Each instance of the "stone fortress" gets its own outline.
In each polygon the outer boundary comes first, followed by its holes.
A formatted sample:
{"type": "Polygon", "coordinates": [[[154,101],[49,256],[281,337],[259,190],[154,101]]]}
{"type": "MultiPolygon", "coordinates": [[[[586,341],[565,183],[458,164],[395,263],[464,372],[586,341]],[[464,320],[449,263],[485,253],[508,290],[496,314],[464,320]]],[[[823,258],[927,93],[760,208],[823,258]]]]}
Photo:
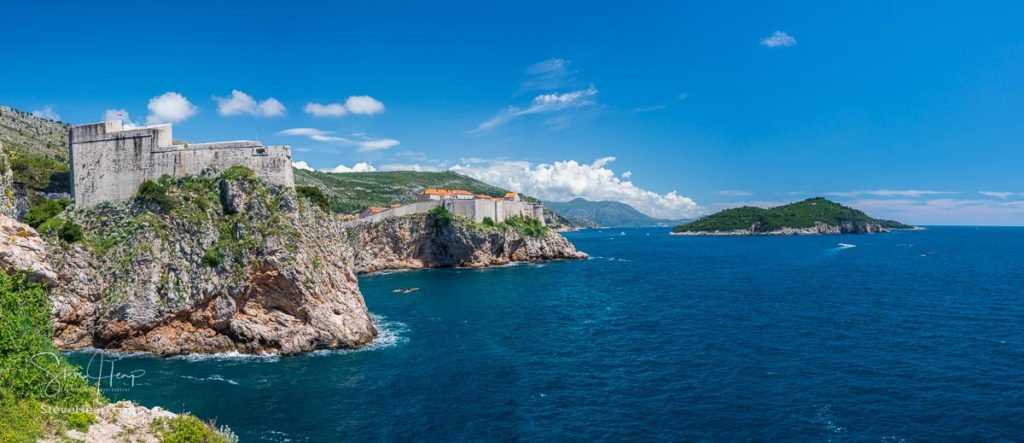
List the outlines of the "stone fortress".
{"type": "Polygon", "coordinates": [[[171,124],[155,125],[125,129],[121,121],[106,121],[101,123],[73,126],[69,132],[69,143],[71,170],[71,193],[77,207],[91,207],[105,201],[122,202],[132,200],[143,180],[156,180],[165,175],[176,177],[206,173],[215,175],[232,166],[239,165],[252,169],[262,179],[270,183],[294,187],[290,148],[286,146],[264,146],[258,141],[237,141],[213,143],[174,143],[171,124]]]}
{"type": "MultiPolygon", "coordinates": [[[[69,145],[71,169],[71,195],[77,207],[91,207],[106,201],[118,203],[132,200],[143,180],[159,180],[163,176],[179,177],[204,174],[217,175],[231,166],[241,165],[250,168],[262,179],[270,183],[291,187],[295,186],[289,146],[265,146],[257,141],[238,141],[211,143],[174,143],[171,124],[127,128],[118,120],[71,127],[69,134],[69,145]]],[[[544,222],[544,208],[542,204],[521,201],[517,193],[511,192],[500,198],[466,191],[428,188],[420,193],[416,203],[369,208],[361,213],[358,222],[373,222],[391,217],[425,213],[436,207],[443,207],[454,214],[479,222],[489,219],[499,224],[512,217],[533,218],[544,222]]]]}
{"type": "Polygon", "coordinates": [[[417,202],[404,205],[393,205],[389,207],[372,207],[368,208],[360,214],[359,222],[375,222],[387,218],[414,214],[425,213],[436,207],[443,207],[453,214],[465,217],[479,223],[488,218],[496,223],[500,223],[512,217],[520,217],[539,220],[544,224],[544,205],[537,203],[530,203],[521,200],[517,193],[509,192],[502,198],[481,194],[474,194],[465,190],[453,190],[428,188],[420,193],[417,202]]]}

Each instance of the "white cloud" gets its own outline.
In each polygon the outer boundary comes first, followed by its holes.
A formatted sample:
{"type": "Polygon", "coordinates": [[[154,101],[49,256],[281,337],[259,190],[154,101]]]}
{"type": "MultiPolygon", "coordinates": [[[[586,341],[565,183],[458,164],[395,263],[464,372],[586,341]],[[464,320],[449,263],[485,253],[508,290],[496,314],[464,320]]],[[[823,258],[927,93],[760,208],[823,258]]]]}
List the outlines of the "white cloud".
{"type": "Polygon", "coordinates": [[[341,173],[358,172],[374,172],[378,170],[367,162],[359,162],[350,167],[343,164],[340,164],[335,167],[330,169],[325,169],[321,171],[325,172],[341,173]]]}
{"type": "Polygon", "coordinates": [[[775,31],[772,35],[761,40],[760,44],[769,48],[784,47],[790,47],[798,44],[795,38],[787,33],[782,31],[775,31]]]}
{"type": "Polygon", "coordinates": [[[717,192],[719,195],[728,196],[739,196],[748,197],[753,195],[750,191],[730,190],[721,190],[717,192]]]}
{"type": "Polygon", "coordinates": [[[32,115],[35,117],[49,120],[60,121],[60,117],[55,111],[53,105],[46,105],[40,110],[36,110],[32,111],[32,115]]]}
{"type": "Polygon", "coordinates": [[[997,198],[1002,199],[1007,199],[1013,196],[1024,196],[1024,192],[1017,192],[995,191],[979,191],[978,194],[985,196],[997,198]]]}
{"type": "Polygon", "coordinates": [[[345,145],[357,146],[360,151],[368,151],[385,150],[399,145],[400,141],[393,139],[379,139],[366,136],[362,134],[353,134],[353,138],[349,138],[337,136],[333,132],[321,130],[316,128],[292,128],[277,132],[276,135],[289,136],[302,136],[318,142],[328,142],[345,145]]]}
{"type": "Polygon", "coordinates": [[[646,190],[620,178],[607,166],[615,157],[603,157],[589,164],[582,163],[572,160],[535,164],[523,161],[463,159],[464,165],[457,165],[449,169],[485,182],[549,201],[565,201],[579,197],[590,200],[610,200],[626,203],[653,217],[672,219],[690,218],[700,214],[703,209],[690,198],[679,195],[674,191],[664,194],[646,190]]]}
{"type": "Polygon", "coordinates": [[[866,195],[885,197],[918,197],[956,194],[956,192],[927,190],[902,190],[880,189],[878,190],[866,190],[856,191],[834,192],[825,193],[827,195],[845,197],[852,197],[866,195]]]}
{"type": "Polygon", "coordinates": [[[303,161],[296,161],[298,162],[293,161],[292,166],[297,169],[305,170],[310,171],[314,171],[314,170],[307,162],[303,161]]]}
{"type": "Polygon", "coordinates": [[[389,149],[400,144],[399,140],[389,139],[369,139],[357,142],[358,147],[362,151],[367,151],[384,150],[389,149]]]}
{"type": "Polygon", "coordinates": [[[212,97],[218,104],[218,113],[223,116],[228,116],[245,114],[257,116],[272,117],[283,116],[286,112],[284,105],[273,97],[258,102],[251,96],[239,90],[232,90],[230,97],[212,97]]]}
{"type": "Polygon", "coordinates": [[[574,82],[576,73],[569,69],[570,61],[559,58],[552,58],[534,64],[529,66],[526,70],[528,78],[521,83],[520,92],[551,90],[562,88],[574,82]]]}
{"type": "Polygon", "coordinates": [[[307,103],[304,108],[304,111],[309,114],[319,117],[338,117],[346,115],[348,112],[342,104],[338,103],[325,104],[313,103],[307,103]]]}
{"type": "Polygon", "coordinates": [[[383,112],[385,109],[383,103],[369,96],[349,96],[345,103],[345,107],[351,114],[372,115],[383,112]]]}
{"type": "Polygon", "coordinates": [[[955,199],[951,198],[931,199],[911,199],[865,199],[843,202],[878,218],[894,219],[906,223],[929,224],[994,225],[1024,225],[1024,200],[1005,201],[988,199],[955,199]]]}
{"type": "Polygon", "coordinates": [[[688,92],[682,92],[678,94],[677,94],[676,98],[681,101],[684,100],[685,100],[688,98],[689,94],[688,92]]]}
{"type": "Polygon", "coordinates": [[[538,95],[532,101],[530,106],[524,109],[513,106],[506,107],[496,116],[479,124],[477,128],[470,132],[477,133],[489,131],[509,121],[522,116],[553,112],[567,109],[584,107],[596,104],[593,98],[599,92],[592,86],[586,89],[559,94],[555,93],[538,95]]]}
{"type": "Polygon", "coordinates": [[[342,137],[334,136],[331,132],[313,128],[292,128],[277,132],[276,135],[291,136],[303,136],[315,141],[324,142],[349,142],[351,141],[342,137]]]}
{"type": "Polygon", "coordinates": [[[622,173],[621,176],[623,179],[627,179],[631,177],[633,175],[632,171],[626,171],[622,173]]]}
{"type": "Polygon", "coordinates": [[[191,103],[187,98],[176,92],[168,92],[164,94],[150,99],[148,106],[150,113],[147,117],[147,124],[174,123],[183,121],[193,116],[198,112],[198,108],[191,103]]]}
{"type": "Polygon", "coordinates": [[[630,112],[635,113],[642,113],[661,110],[666,109],[668,105],[655,105],[635,108],[630,112]]]}
{"type": "Polygon", "coordinates": [[[363,96],[349,96],[344,104],[336,103],[323,104],[312,102],[306,104],[304,108],[305,112],[318,117],[340,117],[349,114],[368,115],[372,115],[384,112],[385,108],[384,104],[370,96],[363,95],[363,96]]]}
{"type": "Polygon", "coordinates": [[[138,127],[139,125],[132,121],[128,113],[125,109],[107,109],[103,115],[103,121],[116,121],[120,120],[124,129],[132,129],[138,127]]]}

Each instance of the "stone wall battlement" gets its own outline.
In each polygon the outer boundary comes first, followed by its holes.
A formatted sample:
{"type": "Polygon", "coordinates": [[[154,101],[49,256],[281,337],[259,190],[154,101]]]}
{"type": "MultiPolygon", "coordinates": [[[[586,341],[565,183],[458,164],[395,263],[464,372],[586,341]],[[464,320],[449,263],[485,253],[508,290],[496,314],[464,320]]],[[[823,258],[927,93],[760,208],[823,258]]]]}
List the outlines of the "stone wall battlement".
{"type": "Polygon", "coordinates": [[[238,165],[250,168],[262,179],[270,183],[294,187],[290,148],[286,146],[265,146],[257,141],[236,141],[213,143],[174,143],[170,124],[125,129],[121,121],[107,121],[102,123],[74,126],[69,130],[69,148],[71,163],[71,192],[77,206],[90,207],[105,201],[120,202],[131,200],[143,180],[156,180],[165,175],[176,177],[206,173],[217,174],[230,167],[238,165]]]}

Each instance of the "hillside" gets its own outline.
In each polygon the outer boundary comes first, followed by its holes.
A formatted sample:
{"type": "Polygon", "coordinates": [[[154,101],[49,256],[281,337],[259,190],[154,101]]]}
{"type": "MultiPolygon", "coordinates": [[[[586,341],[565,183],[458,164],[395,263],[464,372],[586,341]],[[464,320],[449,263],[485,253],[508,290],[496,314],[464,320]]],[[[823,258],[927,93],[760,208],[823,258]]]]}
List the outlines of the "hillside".
{"type": "Polygon", "coordinates": [[[68,162],[67,136],[69,125],[65,123],[53,121],[36,117],[28,113],[0,105],[0,141],[12,156],[27,156],[47,158],[64,163],[68,162]]]}
{"type": "MultiPolygon", "coordinates": [[[[499,197],[505,195],[508,191],[453,172],[415,172],[411,171],[335,173],[317,172],[295,169],[295,185],[320,187],[328,197],[333,211],[344,213],[357,213],[371,206],[386,206],[393,203],[404,204],[417,201],[417,193],[428,187],[454,189],[464,189],[474,193],[499,197]]],[[[523,200],[534,201],[536,200],[523,195],[523,200]]]]}
{"type": "Polygon", "coordinates": [[[654,218],[640,212],[628,204],[612,201],[589,201],[581,198],[577,198],[567,202],[545,202],[545,206],[567,219],[575,225],[583,227],[635,227],[668,226],[674,223],[671,221],[654,218]]]}
{"type": "Polygon", "coordinates": [[[747,206],[738,208],[727,209],[675,228],[673,233],[706,233],[747,231],[752,234],[774,232],[784,230],[818,229],[823,224],[842,232],[873,232],[873,230],[908,229],[912,227],[895,221],[875,219],[861,211],[841,205],[821,197],[817,197],[786,205],[767,209],[747,206]]]}
{"type": "Polygon", "coordinates": [[[3,213],[22,219],[29,216],[33,207],[37,207],[36,212],[51,214],[63,209],[63,203],[50,202],[46,195],[54,196],[69,192],[69,173],[67,139],[69,125],[33,116],[32,114],[0,105],[0,145],[2,149],[0,171],[5,174],[9,171],[11,175],[3,180],[3,213]]]}

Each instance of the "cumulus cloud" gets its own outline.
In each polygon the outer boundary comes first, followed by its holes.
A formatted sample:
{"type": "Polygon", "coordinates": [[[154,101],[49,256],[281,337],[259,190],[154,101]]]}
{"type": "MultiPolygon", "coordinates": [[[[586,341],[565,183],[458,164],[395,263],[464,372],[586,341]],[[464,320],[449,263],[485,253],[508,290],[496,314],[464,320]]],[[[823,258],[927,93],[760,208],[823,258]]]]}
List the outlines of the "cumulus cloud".
{"type": "Polygon", "coordinates": [[[187,98],[176,92],[168,92],[164,94],[150,99],[148,106],[150,112],[146,120],[147,124],[174,123],[183,121],[193,116],[198,112],[198,108],[191,103],[187,98]]]}
{"type": "Polygon", "coordinates": [[[322,104],[310,102],[305,105],[304,110],[307,113],[319,117],[338,117],[346,115],[348,112],[343,105],[339,103],[322,104]]]}
{"type": "Polygon", "coordinates": [[[471,132],[480,133],[489,131],[516,118],[529,115],[547,113],[568,109],[585,107],[596,104],[594,97],[599,92],[591,85],[588,89],[559,93],[542,94],[535,97],[527,108],[521,108],[514,106],[507,107],[494,117],[481,123],[471,132]]]}
{"type": "Polygon", "coordinates": [[[559,89],[574,83],[576,72],[569,69],[570,61],[559,58],[552,58],[530,65],[526,70],[527,77],[522,83],[520,87],[520,92],[551,90],[559,89]]]}
{"type": "Polygon", "coordinates": [[[323,172],[343,173],[356,172],[374,172],[378,170],[367,162],[359,162],[350,167],[343,164],[340,164],[333,168],[329,169],[324,169],[323,172]]]}
{"type": "Polygon", "coordinates": [[[653,217],[672,219],[691,218],[701,213],[702,208],[689,197],[682,196],[673,191],[665,194],[661,194],[641,188],[617,176],[613,170],[607,167],[616,158],[602,157],[589,164],[571,160],[535,164],[523,161],[463,159],[464,164],[455,166],[449,169],[494,185],[499,186],[549,201],[566,201],[578,197],[590,200],[610,200],[626,203],[653,217]]]}
{"type": "Polygon", "coordinates": [[[361,134],[353,134],[352,138],[348,138],[335,135],[333,132],[321,130],[316,128],[292,128],[277,132],[276,134],[284,136],[302,136],[314,141],[323,142],[329,142],[344,145],[356,146],[361,151],[373,151],[390,149],[401,144],[398,140],[386,138],[380,139],[371,137],[361,134]]]}
{"type": "Polygon", "coordinates": [[[775,31],[772,35],[761,40],[760,45],[771,48],[782,47],[790,47],[798,44],[795,38],[787,33],[782,31],[775,31]]]}
{"type": "Polygon", "coordinates": [[[229,116],[245,114],[257,116],[272,117],[283,116],[286,110],[283,104],[274,98],[268,98],[264,100],[258,101],[251,96],[239,90],[232,90],[230,96],[226,97],[212,97],[218,104],[218,113],[223,116],[229,116]]]}
{"type": "Polygon", "coordinates": [[[45,105],[42,109],[38,110],[34,110],[31,114],[35,117],[40,118],[57,121],[60,121],[60,116],[56,113],[53,105],[45,105]]]}
{"type": "Polygon", "coordinates": [[[124,129],[132,129],[140,126],[131,120],[128,112],[124,109],[107,109],[103,115],[103,121],[121,121],[124,129]]]}
{"type": "Polygon", "coordinates": [[[305,170],[310,171],[314,171],[314,170],[307,162],[303,161],[292,161],[292,166],[297,169],[305,170]]]}
{"type": "Polygon", "coordinates": [[[364,95],[360,96],[352,96],[348,97],[344,104],[340,103],[332,103],[324,104],[312,102],[306,104],[303,110],[307,113],[319,117],[340,117],[348,114],[367,115],[374,115],[385,111],[385,107],[383,103],[370,96],[364,95]]]}
{"type": "Polygon", "coordinates": [[[385,109],[383,103],[369,96],[349,96],[345,103],[345,107],[351,114],[372,115],[383,112],[385,109]]]}

